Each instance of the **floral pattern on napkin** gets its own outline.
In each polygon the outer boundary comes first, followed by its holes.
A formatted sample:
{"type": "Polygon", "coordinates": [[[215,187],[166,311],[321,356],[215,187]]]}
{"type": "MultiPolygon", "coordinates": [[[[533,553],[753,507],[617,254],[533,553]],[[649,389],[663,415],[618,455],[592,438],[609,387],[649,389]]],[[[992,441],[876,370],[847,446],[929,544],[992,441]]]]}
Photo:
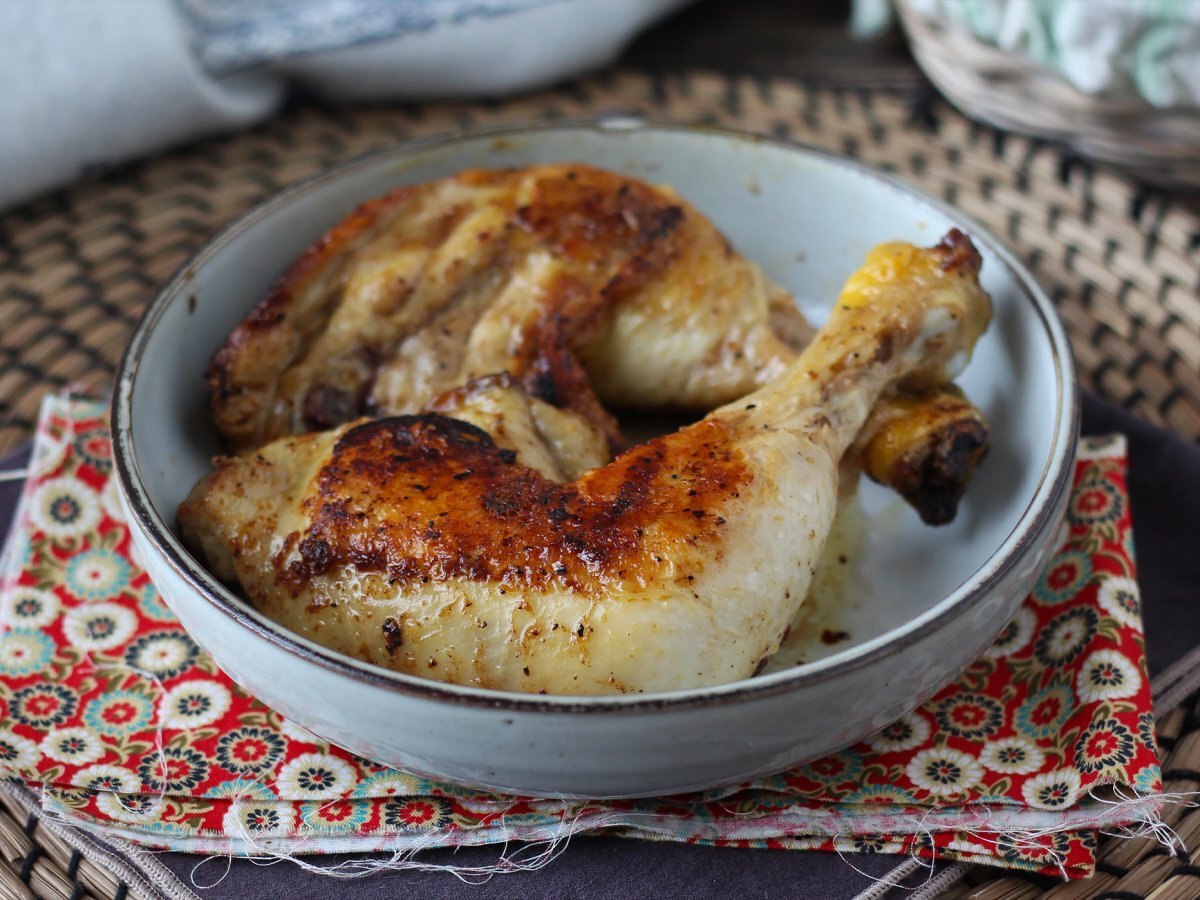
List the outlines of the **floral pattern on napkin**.
{"type": "Polygon", "coordinates": [[[606,802],[533,800],[480,793],[378,766],[329,744],[279,716],[232,683],[186,634],[136,561],[116,490],[104,406],[61,396],[47,401],[8,558],[0,614],[0,766],[5,773],[44,786],[45,807],[76,822],[153,846],[201,852],[358,852],[527,840],[544,841],[599,828],[640,837],[722,845],[920,854],[1080,876],[1093,870],[1096,829],[1140,822],[1155,814],[1160,781],[1134,566],[1122,438],[1086,439],[1081,445],[1063,543],[1031,594],[993,646],[953,684],[919,709],[843,752],[746,785],[689,796],[606,802]]]}

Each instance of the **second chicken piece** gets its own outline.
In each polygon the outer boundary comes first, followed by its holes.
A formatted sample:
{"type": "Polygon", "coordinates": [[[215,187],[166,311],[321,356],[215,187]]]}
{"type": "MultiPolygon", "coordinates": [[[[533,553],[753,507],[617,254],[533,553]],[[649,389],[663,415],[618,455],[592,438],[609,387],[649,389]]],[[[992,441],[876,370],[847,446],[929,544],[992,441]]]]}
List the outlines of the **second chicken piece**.
{"type": "MultiPolygon", "coordinates": [[[[707,219],[670,189],[583,165],[548,165],[519,170],[473,170],[431,183],[402,187],[359,208],[302,256],[213,358],[209,383],[215,422],[233,450],[245,451],[286,435],[328,428],[365,416],[420,412],[433,398],[481,376],[508,372],[535,397],[585,417],[619,450],[625,445],[610,408],[676,408],[706,412],[766,384],[789,366],[813,333],[789,294],[737,251],[707,219]]],[[[921,385],[913,394],[882,396],[862,435],[862,459],[870,476],[897,489],[930,524],[950,521],[971,472],[986,448],[987,426],[981,414],[954,390],[921,385]]]]}

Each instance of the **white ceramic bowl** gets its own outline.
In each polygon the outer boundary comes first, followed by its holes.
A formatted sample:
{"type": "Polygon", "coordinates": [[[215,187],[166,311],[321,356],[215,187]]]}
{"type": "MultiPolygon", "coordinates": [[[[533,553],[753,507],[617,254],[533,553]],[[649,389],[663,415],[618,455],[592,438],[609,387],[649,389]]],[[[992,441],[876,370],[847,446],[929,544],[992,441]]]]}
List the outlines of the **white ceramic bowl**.
{"type": "Polygon", "coordinates": [[[1007,622],[1054,547],[1067,496],[1077,425],[1077,393],[1068,342],[1047,298],[1000,242],[961,215],[905,186],[845,160],[795,145],[710,129],[658,126],[623,120],[526,128],[410,144],[344,166],[269,199],[218,234],[168,283],[141,319],[120,367],[113,417],[117,471],[138,551],[154,582],[190,633],[236,681],[299,724],[372,760],[461,784],[520,794],[607,797],[654,795],[702,789],[775,771],[849,745],[922,703],[979,655],[1007,622]],[[673,186],[715,221],[736,246],[794,292],[809,318],[821,322],[844,280],[877,242],[902,239],[930,245],[952,225],[969,232],[984,256],[983,281],[995,301],[995,318],[961,383],[992,421],[992,448],[952,526],[928,529],[892,495],[868,484],[863,490],[866,541],[857,561],[857,596],[837,611],[837,624],[852,637],[798,667],[716,687],[655,695],[592,698],[520,695],[442,684],[388,671],[332,652],[284,630],[219,583],[185,548],[175,532],[175,511],[218,449],[201,376],[213,351],[298,253],[360,202],[398,184],[430,180],[470,166],[513,166],[579,160],[673,186]]]}

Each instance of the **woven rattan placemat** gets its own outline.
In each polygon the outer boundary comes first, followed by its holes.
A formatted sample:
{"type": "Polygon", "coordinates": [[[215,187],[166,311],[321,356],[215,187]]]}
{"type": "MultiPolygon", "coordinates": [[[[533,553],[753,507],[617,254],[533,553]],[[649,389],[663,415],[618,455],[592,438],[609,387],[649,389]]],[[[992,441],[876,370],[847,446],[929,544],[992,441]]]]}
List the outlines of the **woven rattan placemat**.
{"type": "MultiPolygon", "coordinates": [[[[506,123],[633,113],[661,120],[721,124],[806,142],[863,159],[944,198],[995,231],[1025,261],[1055,302],[1071,336],[1084,385],[1191,440],[1200,438],[1200,218],[1195,210],[1060,152],[1056,147],[973,124],[939,101],[918,102],[889,92],[809,88],[794,83],[706,74],[661,77],[615,74],[503,103],[348,109],[296,107],[252,131],[210,140],[124,168],[29,204],[0,218],[0,452],[29,437],[41,395],[70,384],[108,385],[131,328],[158,285],[228,219],[284,186],[363,153],[417,136],[506,123]]],[[[0,896],[63,898],[137,896],[98,862],[54,836],[16,800],[0,792],[0,896]]],[[[1054,896],[1199,897],[1200,869],[1164,855],[1151,839],[1106,843],[1097,879],[1054,889],[1054,896]]],[[[1195,698],[1163,721],[1167,791],[1200,788],[1200,713],[1195,698]]],[[[1039,884],[980,868],[943,896],[1023,898],[1042,894],[1039,884]]],[[[1165,816],[1189,844],[1200,844],[1200,813],[1177,808],[1165,816]]]]}

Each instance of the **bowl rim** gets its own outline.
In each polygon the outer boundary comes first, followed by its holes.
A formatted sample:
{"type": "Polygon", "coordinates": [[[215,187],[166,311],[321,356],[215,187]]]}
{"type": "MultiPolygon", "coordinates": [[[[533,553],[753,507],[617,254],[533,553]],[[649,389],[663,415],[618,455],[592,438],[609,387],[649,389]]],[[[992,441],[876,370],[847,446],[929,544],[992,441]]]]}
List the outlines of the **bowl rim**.
{"type": "Polygon", "coordinates": [[[901,179],[859,161],[805,143],[706,124],[688,125],[635,116],[614,116],[498,126],[438,134],[369,152],[288,186],[234,217],[176,269],[144,310],[121,357],[112,402],[112,435],[115,472],[131,521],[161,558],[197,595],[235,623],[293,655],[357,681],[424,700],[518,712],[590,714],[612,712],[632,713],[695,708],[776,695],[824,682],[910,646],[984,599],[1055,520],[1072,475],[1080,413],[1078,384],[1068,338],[1050,300],[1033,277],[994,234],[967,215],[901,179]],[[726,140],[771,146],[848,170],[849,174],[901,193],[945,216],[988,250],[1020,288],[1049,338],[1056,385],[1054,429],[1050,450],[1031,499],[998,548],[971,575],[929,609],[899,627],[807,665],[748,679],[677,691],[616,695],[534,695],[441,682],[389,670],[316,644],[265,617],[215,578],[186,548],[156,510],[142,483],[133,444],[132,399],[143,350],[161,317],[174,302],[183,302],[195,272],[249,227],[283,210],[296,198],[349,174],[467,141],[535,137],[541,133],[566,131],[657,132],[708,135],[726,140]]]}

